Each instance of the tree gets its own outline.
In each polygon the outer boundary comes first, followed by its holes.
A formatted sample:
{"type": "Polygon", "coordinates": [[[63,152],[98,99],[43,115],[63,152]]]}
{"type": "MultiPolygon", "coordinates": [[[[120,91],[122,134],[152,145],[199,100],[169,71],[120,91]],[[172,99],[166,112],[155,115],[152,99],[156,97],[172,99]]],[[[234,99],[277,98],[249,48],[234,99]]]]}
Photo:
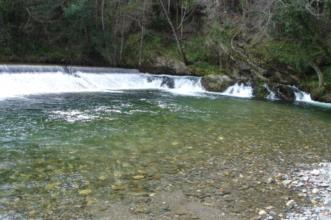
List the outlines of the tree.
{"type": "Polygon", "coordinates": [[[330,10],[331,10],[329,1],[311,0],[287,0],[277,2],[273,19],[273,27],[277,27],[274,36],[297,45],[303,52],[305,59],[302,59],[302,66],[310,66],[315,72],[319,81],[318,85],[321,89],[324,85],[324,75],[319,66],[331,61],[330,53],[329,49],[331,44],[330,40],[331,34],[331,23],[330,10]]]}
{"type": "MultiPolygon", "coordinates": [[[[182,61],[186,64],[188,64],[189,63],[184,50],[183,47],[183,46],[179,38],[177,31],[173,22],[170,17],[169,10],[170,12],[170,8],[168,11],[167,9],[163,1],[164,0],[159,0],[160,5],[164,15],[168,23],[170,28],[171,28],[172,34],[176,42],[177,48],[182,58],[182,61]]],[[[170,6],[170,1],[169,3],[169,8],[170,6]]]]}

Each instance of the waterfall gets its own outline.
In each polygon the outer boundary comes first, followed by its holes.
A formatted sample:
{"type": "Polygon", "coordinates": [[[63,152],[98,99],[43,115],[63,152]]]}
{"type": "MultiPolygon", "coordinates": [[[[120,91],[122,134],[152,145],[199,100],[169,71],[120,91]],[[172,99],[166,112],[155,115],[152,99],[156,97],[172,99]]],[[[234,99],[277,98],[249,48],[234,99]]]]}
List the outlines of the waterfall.
{"type": "MultiPolygon", "coordinates": [[[[188,76],[157,75],[142,73],[135,69],[91,67],[59,66],[15,65],[0,65],[0,100],[31,95],[45,94],[68,93],[97,92],[109,92],[131,90],[159,90],[169,92],[174,94],[195,96],[216,95],[244,98],[253,98],[253,88],[249,84],[237,83],[231,86],[222,93],[208,92],[203,88],[200,77],[188,76]]],[[[312,100],[311,95],[291,85],[296,98],[296,102],[302,102],[317,105],[330,106],[330,104],[323,103],[312,100]]],[[[272,100],[278,100],[277,95],[266,85],[269,94],[266,98],[272,100]]]]}
{"type": "Polygon", "coordinates": [[[292,90],[293,89],[295,96],[295,100],[296,102],[305,103],[313,105],[326,107],[330,108],[331,107],[331,103],[327,103],[316,101],[315,101],[311,98],[311,94],[310,94],[306,92],[302,91],[296,87],[295,86],[291,86],[292,90]]]}
{"type": "Polygon", "coordinates": [[[162,90],[178,94],[189,95],[198,95],[205,91],[200,82],[202,80],[198,77],[184,76],[154,75],[141,73],[137,70],[130,70],[114,68],[97,68],[75,67],[47,66],[4,65],[0,65],[0,99],[40,94],[68,93],[87,92],[104,92],[124,90],[162,90]]]}
{"type": "Polygon", "coordinates": [[[294,90],[295,98],[295,99],[297,102],[301,102],[312,103],[316,101],[313,101],[310,94],[303,91],[296,89],[298,90],[294,90]]]}
{"type": "Polygon", "coordinates": [[[222,93],[220,94],[227,96],[237,97],[242,98],[253,98],[253,89],[250,85],[246,85],[243,83],[237,83],[228,88],[222,93]]]}
{"type": "Polygon", "coordinates": [[[266,98],[267,99],[272,101],[279,100],[279,99],[274,91],[273,91],[269,88],[268,84],[264,84],[264,86],[267,90],[269,93],[266,98]]]}

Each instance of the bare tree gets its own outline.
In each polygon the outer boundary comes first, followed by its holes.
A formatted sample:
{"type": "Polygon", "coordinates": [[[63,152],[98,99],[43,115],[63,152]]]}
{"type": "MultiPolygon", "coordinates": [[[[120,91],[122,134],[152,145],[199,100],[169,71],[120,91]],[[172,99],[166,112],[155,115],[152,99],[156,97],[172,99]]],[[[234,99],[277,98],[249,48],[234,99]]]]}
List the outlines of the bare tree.
{"type": "Polygon", "coordinates": [[[139,55],[139,65],[143,64],[142,63],[143,49],[144,40],[145,30],[145,18],[146,4],[146,0],[143,0],[142,12],[141,27],[141,36],[140,40],[139,55]]]}
{"type": "Polygon", "coordinates": [[[181,56],[184,63],[187,64],[188,64],[188,61],[182,45],[181,41],[180,41],[175,27],[165,6],[163,0],[159,0],[159,2],[161,6],[164,16],[165,16],[168,23],[170,27],[174,38],[176,42],[177,48],[181,56]]]}

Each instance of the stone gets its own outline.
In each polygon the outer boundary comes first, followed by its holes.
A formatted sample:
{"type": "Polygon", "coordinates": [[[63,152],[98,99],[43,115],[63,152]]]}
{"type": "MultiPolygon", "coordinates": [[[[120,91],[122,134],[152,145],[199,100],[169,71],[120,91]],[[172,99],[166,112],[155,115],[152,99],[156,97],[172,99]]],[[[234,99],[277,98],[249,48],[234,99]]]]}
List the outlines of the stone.
{"type": "Polygon", "coordinates": [[[273,211],[271,211],[270,210],[269,215],[273,216],[277,216],[277,213],[273,211]]]}
{"type": "Polygon", "coordinates": [[[124,186],[121,184],[113,184],[115,185],[111,185],[111,189],[115,191],[119,191],[124,189],[124,186]]]}
{"type": "Polygon", "coordinates": [[[144,72],[148,72],[158,74],[165,74],[176,75],[189,74],[190,72],[189,68],[185,64],[185,63],[177,59],[172,58],[170,57],[162,56],[158,56],[154,58],[148,63],[143,64],[141,68],[140,66],[140,71],[144,72]]]}
{"type": "Polygon", "coordinates": [[[145,178],[145,176],[141,175],[138,175],[131,177],[135,180],[141,180],[145,178]]]}
{"type": "Polygon", "coordinates": [[[274,183],[274,179],[270,177],[271,178],[268,178],[266,182],[267,184],[271,184],[274,183]]]}
{"type": "Polygon", "coordinates": [[[281,182],[283,183],[282,184],[287,187],[287,186],[291,184],[291,180],[285,180],[281,182]]]}
{"type": "Polygon", "coordinates": [[[264,216],[268,214],[267,213],[265,210],[261,209],[261,211],[260,209],[258,213],[260,216],[264,216]]]}
{"type": "Polygon", "coordinates": [[[33,216],[37,213],[36,212],[35,210],[31,210],[28,214],[30,215],[28,216],[33,216]]]}
{"type": "Polygon", "coordinates": [[[98,179],[102,181],[106,180],[107,179],[106,176],[99,176],[98,179]]]}
{"type": "Polygon", "coordinates": [[[316,188],[315,187],[312,191],[313,194],[317,194],[319,191],[320,190],[316,188]]]}
{"type": "Polygon", "coordinates": [[[201,78],[203,79],[201,81],[202,85],[206,90],[214,92],[223,92],[230,86],[234,84],[234,82],[229,76],[225,75],[208,75],[201,78]]]}
{"type": "Polygon", "coordinates": [[[327,198],[324,202],[324,205],[331,206],[331,198],[327,198]]]}
{"type": "Polygon", "coordinates": [[[287,207],[291,209],[294,208],[295,204],[295,201],[293,200],[289,200],[286,204],[287,207]]]}
{"type": "Polygon", "coordinates": [[[277,84],[275,85],[270,85],[270,89],[276,93],[276,96],[282,100],[290,102],[293,102],[295,99],[295,94],[293,90],[290,86],[282,84],[277,84]]]}
{"type": "Polygon", "coordinates": [[[253,83],[253,91],[254,97],[261,99],[265,99],[270,94],[269,90],[271,91],[269,87],[267,88],[265,84],[263,83],[253,83]]]}
{"type": "Polygon", "coordinates": [[[172,89],[175,87],[175,83],[174,79],[166,76],[163,76],[162,79],[161,87],[164,87],[172,89]]]}
{"type": "Polygon", "coordinates": [[[83,196],[87,196],[87,195],[91,194],[92,191],[89,189],[84,189],[86,190],[81,190],[79,191],[79,195],[83,196]]]}
{"type": "Polygon", "coordinates": [[[320,175],[320,171],[318,170],[314,170],[310,172],[311,175],[316,176],[320,175]]]}

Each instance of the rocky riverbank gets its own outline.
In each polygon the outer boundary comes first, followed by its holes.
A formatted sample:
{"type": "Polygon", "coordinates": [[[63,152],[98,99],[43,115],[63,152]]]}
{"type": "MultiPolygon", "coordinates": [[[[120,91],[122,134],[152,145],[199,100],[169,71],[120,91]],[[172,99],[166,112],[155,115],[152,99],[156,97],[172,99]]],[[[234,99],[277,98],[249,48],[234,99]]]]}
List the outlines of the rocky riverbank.
{"type": "Polygon", "coordinates": [[[295,170],[294,168],[290,174],[280,174],[275,177],[277,183],[289,189],[294,191],[307,202],[307,206],[302,207],[296,204],[295,200],[290,200],[286,203],[289,210],[285,219],[290,220],[324,220],[331,219],[331,163],[321,163],[309,165],[305,164],[298,166],[295,170]]]}
{"type": "Polygon", "coordinates": [[[137,68],[142,72],[147,72],[155,74],[186,75],[202,76],[202,84],[206,90],[214,92],[224,92],[228,87],[237,83],[242,83],[253,87],[255,97],[261,99],[266,99],[264,98],[293,102],[296,98],[296,93],[301,90],[311,94],[312,99],[321,102],[331,103],[331,89],[326,86],[326,87],[321,88],[311,85],[311,80],[302,74],[299,73],[280,66],[275,63],[265,69],[250,65],[247,62],[239,60],[227,60],[225,67],[218,70],[210,70],[198,68],[194,68],[196,64],[186,65],[178,59],[159,56],[137,68]]]}

